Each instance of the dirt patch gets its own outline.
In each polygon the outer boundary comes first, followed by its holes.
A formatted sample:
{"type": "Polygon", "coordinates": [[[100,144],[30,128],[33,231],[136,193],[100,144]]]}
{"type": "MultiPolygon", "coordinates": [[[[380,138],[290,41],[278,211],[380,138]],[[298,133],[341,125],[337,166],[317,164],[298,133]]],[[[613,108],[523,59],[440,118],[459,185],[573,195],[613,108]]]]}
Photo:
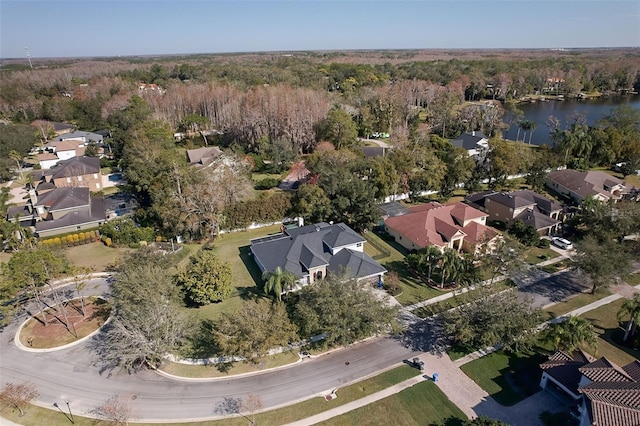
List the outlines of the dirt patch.
{"type": "Polygon", "coordinates": [[[37,349],[50,349],[74,342],[85,337],[101,327],[109,316],[110,308],[105,300],[97,298],[85,299],[83,312],[82,299],[76,299],[51,307],[44,311],[45,324],[41,313],[34,315],[21,330],[19,338],[21,343],[27,347],[37,349]]]}

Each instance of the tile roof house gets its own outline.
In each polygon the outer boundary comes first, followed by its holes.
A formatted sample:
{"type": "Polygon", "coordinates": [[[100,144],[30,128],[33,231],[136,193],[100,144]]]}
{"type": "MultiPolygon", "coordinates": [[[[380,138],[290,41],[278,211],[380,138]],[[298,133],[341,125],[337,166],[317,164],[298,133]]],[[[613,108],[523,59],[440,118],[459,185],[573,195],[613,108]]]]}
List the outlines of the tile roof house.
{"type": "Polygon", "coordinates": [[[548,235],[556,233],[561,225],[560,216],[563,209],[562,205],[531,190],[518,190],[520,191],[506,192],[486,191],[465,197],[466,203],[487,213],[489,220],[498,221],[509,224],[515,221],[520,221],[527,225],[533,226],[541,235],[548,235]]]}
{"type": "Polygon", "coordinates": [[[37,236],[42,237],[86,229],[94,228],[105,222],[106,218],[103,197],[91,197],[89,187],[65,187],[63,188],[49,188],[45,191],[31,190],[27,201],[24,206],[10,207],[7,216],[10,221],[17,221],[23,226],[32,226],[37,236]]]}
{"type": "Polygon", "coordinates": [[[409,213],[385,219],[384,224],[385,231],[394,237],[395,241],[410,251],[420,249],[430,245],[434,245],[442,250],[448,248],[473,252],[482,244],[491,241],[497,236],[497,232],[486,226],[487,214],[463,203],[456,203],[445,205],[435,202],[409,207],[409,213]]]}
{"type": "Polygon", "coordinates": [[[577,405],[577,414],[580,426],[594,425],[603,426],[636,426],[640,424],[640,361],[636,360],[622,367],[618,366],[604,357],[597,360],[579,349],[570,354],[560,351],[550,356],[548,361],[541,364],[542,374],[540,385],[543,389],[565,400],[568,398],[577,405]]]}
{"type": "Polygon", "coordinates": [[[59,188],[64,187],[88,187],[92,191],[100,191],[102,188],[102,175],[100,167],[100,159],[93,157],[74,157],[67,160],[60,161],[53,167],[47,170],[36,171],[33,175],[34,181],[38,182],[38,186],[43,183],[50,183],[59,188]]]}
{"type": "Polygon", "coordinates": [[[469,153],[467,154],[477,160],[482,160],[486,154],[488,147],[489,138],[480,131],[473,131],[464,133],[450,142],[455,146],[464,148],[469,153]]]}
{"type": "Polygon", "coordinates": [[[590,196],[600,201],[606,202],[610,200],[616,201],[622,199],[624,195],[630,192],[623,181],[607,173],[599,171],[581,171],[569,169],[550,172],[546,179],[546,185],[550,188],[559,193],[571,197],[576,203],[582,203],[586,198],[590,196]]]}
{"type": "Polygon", "coordinates": [[[339,274],[344,272],[360,280],[377,279],[388,271],[364,252],[363,247],[366,240],[346,225],[342,223],[336,224],[321,223],[288,229],[284,228],[281,233],[251,240],[251,251],[255,260],[261,271],[274,271],[277,267],[290,272],[296,276],[300,287],[310,284],[324,277],[328,274],[339,274]]]}

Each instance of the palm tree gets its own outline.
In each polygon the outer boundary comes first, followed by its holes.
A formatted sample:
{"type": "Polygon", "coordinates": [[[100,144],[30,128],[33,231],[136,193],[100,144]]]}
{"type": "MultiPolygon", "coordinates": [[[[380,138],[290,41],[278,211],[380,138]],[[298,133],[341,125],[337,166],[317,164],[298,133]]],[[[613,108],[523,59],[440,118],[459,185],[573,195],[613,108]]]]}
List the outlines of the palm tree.
{"type": "Polygon", "coordinates": [[[426,264],[428,268],[428,272],[427,276],[430,281],[431,278],[431,274],[433,266],[436,265],[443,253],[437,247],[430,245],[421,250],[421,253],[424,264],[426,264]]]}
{"type": "Polygon", "coordinates": [[[457,276],[460,268],[461,263],[461,259],[456,251],[452,249],[445,249],[440,258],[441,278],[441,288],[443,288],[445,279],[446,277],[450,281],[457,276]]]}
{"type": "Polygon", "coordinates": [[[20,176],[20,179],[23,180],[23,178],[21,164],[23,157],[20,153],[14,150],[13,150],[9,152],[9,158],[14,161],[16,162],[18,171],[20,176]]]}
{"type": "Polygon", "coordinates": [[[554,350],[563,350],[568,352],[572,352],[577,349],[584,343],[593,348],[597,348],[597,336],[590,321],[584,318],[577,316],[572,316],[565,320],[551,325],[546,335],[546,340],[553,344],[554,350]]]}
{"type": "Polygon", "coordinates": [[[534,121],[530,120],[529,123],[529,128],[530,132],[529,137],[529,144],[531,144],[531,141],[532,135],[537,126],[537,123],[534,121]]]}
{"type": "Polygon", "coordinates": [[[290,272],[278,266],[274,271],[266,271],[262,274],[262,278],[265,280],[264,293],[274,293],[281,301],[281,295],[290,291],[294,288],[297,280],[295,276],[290,272]]]}
{"type": "Polygon", "coordinates": [[[622,320],[623,317],[630,316],[626,326],[623,341],[626,342],[631,335],[632,337],[635,333],[637,325],[640,321],[640,294],[635,294],[633,299],[627,299],[623,304],[617,314],[618,320],[622,320]]]}

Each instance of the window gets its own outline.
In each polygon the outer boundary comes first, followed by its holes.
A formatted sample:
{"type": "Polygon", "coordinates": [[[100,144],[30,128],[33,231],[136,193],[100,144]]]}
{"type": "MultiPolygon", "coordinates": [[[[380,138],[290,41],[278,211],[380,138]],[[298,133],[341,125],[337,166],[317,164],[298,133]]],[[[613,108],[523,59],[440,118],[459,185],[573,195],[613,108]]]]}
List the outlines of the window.
{"type": "Polygon", "coordinates": [[[71,178],[69,177],[67,177],[66,180],[67,183],[70,183],[71,182],[71,178]]]}
{"type": "Polygon", "coordinates": [[[357,242],[356,247],[362,247],[362,243],[358,243],[357,242]]]}
{"type": "Polygon", "coordinates": [[[98,183],[96,183],[96,188],[100,189],[98,188],[100,188],[100,184],[98,183]]]}
{"type": "Polygon", "coordinates": [[[77,178],[79,182],[82,182],[83,180],[82,176],[78,176],[78,178],[77,178]]]}
{"type": "Polygon", "coordinates": [[[94,179],[97,179],[98,178],[98,174],[96,173],[94,173],[93,176],[94,179]]]}

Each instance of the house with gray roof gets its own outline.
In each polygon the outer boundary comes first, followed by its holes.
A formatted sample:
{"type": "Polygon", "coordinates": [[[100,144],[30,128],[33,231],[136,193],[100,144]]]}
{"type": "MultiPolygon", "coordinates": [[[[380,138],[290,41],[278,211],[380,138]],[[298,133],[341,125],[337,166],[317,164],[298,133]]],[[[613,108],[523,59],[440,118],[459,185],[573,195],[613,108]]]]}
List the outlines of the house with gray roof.
{"type": "Polygon", "coordinates": [[[21,226],[31,226],[38,237],[43,237],[70,232],[95,228],[105,222],[106,217],[103,197],[91,197],[89,187],[64,187],[62,188],[48,188],[44,191],[31,190],[27,201],[24,206],[11,207],[8,211],[8,220],[20,223],[21,226]]]}
{"type": "Polygon", "coordinates": [[[572,403],[575,409],[572,414],[578,421],[580,426],[636,426],[640,424],[640,361],[636,360],[624,366],[620,367],[604,357],[596,359],[579,349],[571,353],[560,351],[552,354],[547,361],[541,364],[542,374],[540,384],[541,388],[563,400],[572,403]]]}
{"type": "Polygon", "coordinates": [[[626,186],[625,182],[607,173],[600,171],[581,171],[570,169],[552,171],[546,178],[546,186],[559,193],[567,196],[573,199],[576,203],[581,204],[588,196],[605,203],[611,200],[615,202],[621,199],[631,192],[626,186]]]}
{"type": "Polygon", "coordinates": [[[47,170],[42,170],[34,172],[33,176],[35,181],[40,184],[45,183],[51,183],[57,187],[69,187],[73,186],[82,187],[87,187],[94,191],[100,191],[103,187],[102,176],[99,159],[94,157],[75,157],[60,161],[56,165],[47,170]]]}
{"type": "Polygon", "coordinates": [[[471,132],[467,132],[462,134],[451,142],[454,146],[463,148],[467,151],[468,155],[472,157],[476,160],[483,160],[488,150],[489,145],[488,144],[489,138],[480,131],[473,131],[471,132]]]}
{"type": "Polygon", "coordinates": [[[488,220],[501,222],[508,225],[516,221],[522,222],[526,225],[534,227],[540,235],[549,235],[557,232],[561,224],[562,205],[531,190],[518,190],[520,191],[506,192],[486,191],[465,197],[466,203],[487,213],[488,220]]]}
{"type": "Polygon", "coordinates": [[[378,280],[387,270],[365,253],[363,247],[365,239],[343,223],[331,224],[322,222],[316,224],[287,229],[283,227],[282,232],[277,234],[251,240],[251,252],[261,272],[273,271],[278,267],[291,273],[297,277],[299,287],[305,286],[323,278],[330,274],[340,274],[344,273],[359,280],[378,280]]]}

